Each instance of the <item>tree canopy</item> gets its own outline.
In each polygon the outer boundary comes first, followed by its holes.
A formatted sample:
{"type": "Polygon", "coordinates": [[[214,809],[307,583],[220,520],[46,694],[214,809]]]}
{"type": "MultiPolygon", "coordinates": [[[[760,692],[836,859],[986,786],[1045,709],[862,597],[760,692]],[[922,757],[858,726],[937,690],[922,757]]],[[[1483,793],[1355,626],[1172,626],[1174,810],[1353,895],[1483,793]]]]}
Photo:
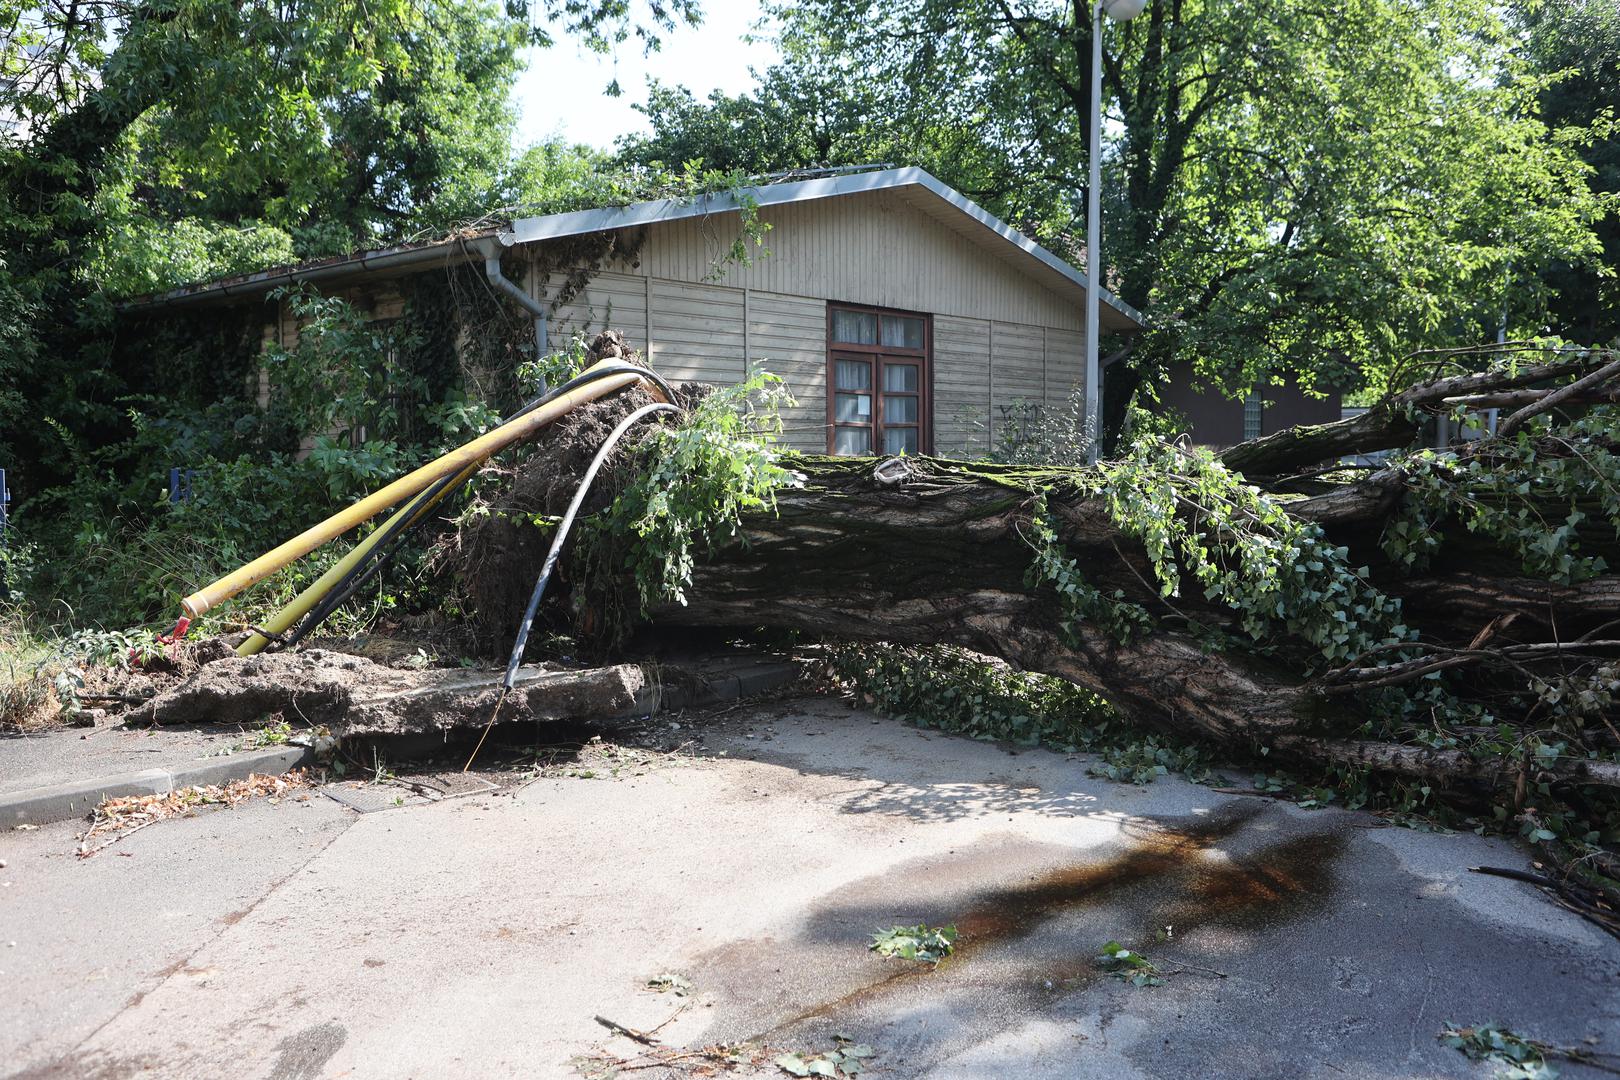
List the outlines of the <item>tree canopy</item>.
{"type": "Polygon", "coordinates": [[[1572,340],[1586,345],[1614,343],[1620,333],[1620,198],[1620,130],[1617,126],[1615,86],[1620,85],[1620,7],[1609,2],[1569,2],[1532,5],[1519,16],[1528,42],[1527,57],[1547,78],[1538,98],[1543,117],[1551,127],[1589,132],[1576,146],[1581,158],[1592,168],[1587,180],[1593,192],[1607,201],[1607,213],[1595,228],[1603,248],[1600,260],[1584,264],[1564,256],[1551,259],[1541,274],[1542,286],[1550,291],[1551,328],[1572,340]]]}

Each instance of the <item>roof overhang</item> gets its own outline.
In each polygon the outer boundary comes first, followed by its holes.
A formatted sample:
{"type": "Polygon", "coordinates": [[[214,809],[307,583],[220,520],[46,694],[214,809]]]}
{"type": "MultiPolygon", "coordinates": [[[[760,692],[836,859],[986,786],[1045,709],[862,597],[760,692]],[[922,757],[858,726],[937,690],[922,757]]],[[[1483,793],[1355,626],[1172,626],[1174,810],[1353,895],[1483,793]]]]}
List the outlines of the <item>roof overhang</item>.
{"type": "MultiPolygon", "coordinates": [[[[533,243],[583,234],[649,225],[661,222],[741,211],[746,206],[763,208],[879,191],[895,191],[935,218],[956,229],[1058,291],[1074,290],[1081,301],[1090,283],[1084,273],[920,168],[906,167],[859,173],[850,173],[755,187],[739,192],[719,192],[685,200],[666,199],[614,207],[522,219],[512,222],[509,243],[533,243]]],[[[1116,318],[1103,318],[1105,329],[1126,332],[1146,328],[1143,315],[1104,290],[1099,290],[1099,300],[1116,318]]]]}
{"type": "MultiPolygon", "coordinates": [[[[764,208],[876,192],[891,192],[1024,272],[1047,287],[1083,302],[1089,283],[1085,274],[920,168],[906,167],[826,176],[703,195],[688,200],[664,199],[613,207],[516,219],[509,226],[430,244],[390,248],[210,282],[128,301],[120,309],[137,310],[262,293],[282,285],[406,269],[438,262],[446,265],[484,257],[492,239],[505,246],[525,245],[581,235],[646,226],[669,221],[741,212],[746,207],[764,208]]],[[[1101,320],[1105,330],[1128,333],[1146,328],[1143,315],[1104,290],[1099,290],[1101,320]]]]}
{"type": "Polygon", "coordinates": [[[497,232],[491,229],[428,244],[408,245],[359,252],[344,256],[225,278],[131,299],[117,305],[121,311],[138,311],[171,306],[229,299],[267,293],[278,287],[305,282],[356,278],[364,275],[404,271],[437,263],[447,266],[484,257],[483,247],[497,238],[497,232]]]}

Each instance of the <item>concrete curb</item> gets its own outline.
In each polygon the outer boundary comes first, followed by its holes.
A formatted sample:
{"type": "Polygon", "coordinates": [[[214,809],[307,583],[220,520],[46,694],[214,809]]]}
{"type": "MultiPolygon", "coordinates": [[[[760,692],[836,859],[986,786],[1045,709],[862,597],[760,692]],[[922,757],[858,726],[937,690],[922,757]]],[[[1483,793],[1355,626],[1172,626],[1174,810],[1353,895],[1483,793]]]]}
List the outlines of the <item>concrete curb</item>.
{"type": "Polygon", "coordinates": [[[315,759],[312,748],[289,746],[194,760],[172,769],[152,769],[136,773],[64,783],[0,794],[0,827],[8,828],[21,824],[42,824],[84,816],[104,799],[134,795],[165,794],[184,787],[222,784],[233,780],[246,779],[250,774],[279,775],[315,759]]]}

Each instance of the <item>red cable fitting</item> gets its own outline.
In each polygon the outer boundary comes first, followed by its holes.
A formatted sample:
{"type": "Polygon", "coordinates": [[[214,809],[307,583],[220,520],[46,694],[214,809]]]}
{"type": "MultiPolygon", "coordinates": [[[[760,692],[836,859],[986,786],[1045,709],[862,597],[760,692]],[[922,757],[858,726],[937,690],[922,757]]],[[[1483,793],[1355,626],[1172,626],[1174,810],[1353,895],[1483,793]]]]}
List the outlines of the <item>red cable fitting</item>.
{"type": "MultiPolygon", "coordinates": [[[[189,628],[191,620],[189,616],[182,615],[178,620],[173,630],[168,634],[158,635],[155,640],[156,644],[169,646],[170,659],[177,659],[178,646],[181,640],[186,634],[189,628]]],[[[129,652],[130,667],[137,667],[141,665],[140,657],[136,649],[131,648],[129,652]]]]}

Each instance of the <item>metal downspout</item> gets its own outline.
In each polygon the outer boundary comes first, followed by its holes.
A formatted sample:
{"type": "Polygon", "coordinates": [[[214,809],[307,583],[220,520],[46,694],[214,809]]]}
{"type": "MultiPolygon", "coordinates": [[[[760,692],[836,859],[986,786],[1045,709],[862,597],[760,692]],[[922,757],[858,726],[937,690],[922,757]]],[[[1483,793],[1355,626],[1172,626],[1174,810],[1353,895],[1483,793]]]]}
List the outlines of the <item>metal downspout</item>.
{"type": "MultiPolygon", "coordinates": [[[[533,315],[537,359],[546,355],[548,351],[548,330],[549,314],[547,308],[528,294],[524,289],[504,275],[500,266],[502,247],[496,240],[486,240],[480,246],[485,258],[486,277],[493,286],[514,300],[533,315]]],[[[549,389],[542,375],[535,392],[545,394],[549,389]]]]}

